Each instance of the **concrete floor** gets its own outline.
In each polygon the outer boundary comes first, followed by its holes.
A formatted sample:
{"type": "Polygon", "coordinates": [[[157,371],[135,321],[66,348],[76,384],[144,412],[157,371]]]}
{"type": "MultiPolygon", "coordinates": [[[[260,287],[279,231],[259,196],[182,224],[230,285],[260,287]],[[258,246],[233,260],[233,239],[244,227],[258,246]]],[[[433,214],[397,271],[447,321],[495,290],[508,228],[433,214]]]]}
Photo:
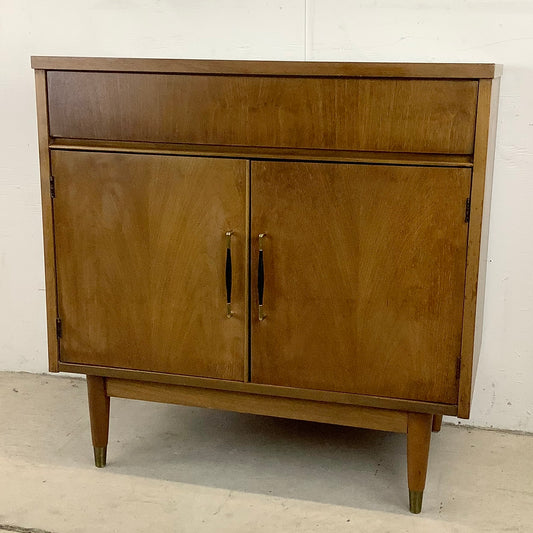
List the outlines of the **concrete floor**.
{"type": "Polygon", "coordinates": [[[533,436],[443,426],[442,432],[433,436],[422,515],[410,515],[407,508],[405,436],[401,435],[288,420],[126,400],[112,399],[108,466],[104,469],[93,468],[85,382],[76,378],[0,372],[0,531],[86,532],[254,532],[331,531],[398,532],[533,531],[533,436]]]}

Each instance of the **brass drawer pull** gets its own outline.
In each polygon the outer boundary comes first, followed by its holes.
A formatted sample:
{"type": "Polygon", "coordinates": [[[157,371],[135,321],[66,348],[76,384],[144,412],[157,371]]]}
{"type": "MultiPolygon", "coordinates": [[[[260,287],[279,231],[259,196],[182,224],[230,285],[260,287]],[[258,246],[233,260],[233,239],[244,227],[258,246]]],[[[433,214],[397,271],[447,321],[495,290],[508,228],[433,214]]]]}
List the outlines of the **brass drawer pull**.
{"type": "Polygon", "coordinates": [[[258,289],[259,311],[259,320],[262,321],[266,316],[263,309],[264,282],[265,281],[264,276],[263,246],[263,239],[266,234],[262,233],[258,235],[259,241],[259,249],[258,272],[258,289]]]}
{"type": "Polygon", "coordinates": [[[234,233],[231,231],[227,231],[225,235],[226,235],[226,260],[225,271],[226,293],[226,317],[230,319],[233,314],[231,307],[231,301],[232,279],[232,270],[231,247],[231,235],[234,233]]]}

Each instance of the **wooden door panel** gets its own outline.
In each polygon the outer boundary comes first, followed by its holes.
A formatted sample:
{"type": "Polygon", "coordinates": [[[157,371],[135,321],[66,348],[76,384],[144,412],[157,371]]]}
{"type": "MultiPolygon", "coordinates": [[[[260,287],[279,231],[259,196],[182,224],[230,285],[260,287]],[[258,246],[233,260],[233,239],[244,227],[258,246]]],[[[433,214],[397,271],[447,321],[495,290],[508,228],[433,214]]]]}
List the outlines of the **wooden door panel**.
{"type": "Polygon", "coordinates": [[[243,380],[246,338],[245,267],[247,259],[246,210],[246,163],[238,160],[131,154],[53,151],[52,163],[55,186],[54,213],[59,314],[62,320],[63,334],[60,343],[60,361],[238,380],[243,380]],[[233,285],[232,296],[234,316],[226,319],[225,266],[226,247],[225,231],[234,231],[232,239],[233,285]]]}
{"type": "Polygon", "coordinates": [[[254,162],[252,166],[252,340],[251,378],[253,382],[447,403],[457,402],[456,361],[460,354],[467,234],[464,203],[469,194],[471,173],[469,169],[405,167],[316,163],[254,162]],[[267,233],[263,241],[265,278],[264,299],[265,320],[258,321],[257,281],[258,233],[267,233]]]}

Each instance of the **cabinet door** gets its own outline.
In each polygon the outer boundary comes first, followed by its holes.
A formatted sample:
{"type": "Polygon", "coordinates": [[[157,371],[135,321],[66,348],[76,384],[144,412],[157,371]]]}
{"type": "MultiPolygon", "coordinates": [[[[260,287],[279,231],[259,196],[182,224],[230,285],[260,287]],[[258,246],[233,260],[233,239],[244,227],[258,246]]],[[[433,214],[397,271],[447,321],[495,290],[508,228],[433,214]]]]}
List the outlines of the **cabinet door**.
{"type": "Polygon", "coordinates": [[[245,268],[247,259],[246,210],[247,162],[236,160],[133,154],[53,151],[52,162],[55,184],[54,215],[59,315],[62,321],[60,361],[238,380],[243,380],[246,339],[245,268]],[[233,317],[226,318],[226,231],[231,231],[233,317]]]}
{"type": "Polygon", "coordinates": [[[252,167],[252,249],[251,378],[252,382],[409,399],[451,403],[457,402],[456,362],[460,354],[467,237],[468,225],[465,221],[465,201],[469,197],[471,169],[371,165],[285,162],[253,162],[252,167]],[[263,233],[264,294],[263,298],[264,321],[258,317],[258,233],[263,233]]]}

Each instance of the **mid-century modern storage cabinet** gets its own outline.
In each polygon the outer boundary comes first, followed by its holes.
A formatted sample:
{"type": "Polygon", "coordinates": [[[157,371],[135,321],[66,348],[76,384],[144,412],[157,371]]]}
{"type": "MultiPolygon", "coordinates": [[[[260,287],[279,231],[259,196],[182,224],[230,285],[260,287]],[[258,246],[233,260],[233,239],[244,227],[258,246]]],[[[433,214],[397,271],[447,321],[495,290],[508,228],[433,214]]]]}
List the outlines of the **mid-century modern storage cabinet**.
{"type": "Polygon", "coordinates": [[[479,349],[493,149],[499,81],[499,67],[489,64],[398,64],[171,60],[33,57],[36,78],[44,232],[50,370],[86,373],[96,466],[105,466],[110,396],[200,406],[406,433],[410,509],[421,510],[431,430],[438,430],[443,414],[468,418],[479,349]]]}

